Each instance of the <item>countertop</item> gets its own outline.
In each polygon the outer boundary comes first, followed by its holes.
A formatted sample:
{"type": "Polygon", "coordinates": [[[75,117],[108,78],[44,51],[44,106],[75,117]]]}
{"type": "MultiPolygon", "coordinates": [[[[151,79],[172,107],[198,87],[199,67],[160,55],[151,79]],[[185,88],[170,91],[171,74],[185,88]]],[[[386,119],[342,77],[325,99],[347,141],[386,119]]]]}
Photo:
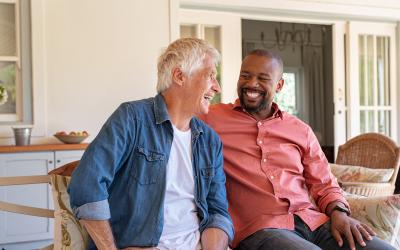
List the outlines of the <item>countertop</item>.
{"type": "Polygon", "coordinates": [[[88,143],[82,143],[78,144],[47,144],[39,145],[19,146],[0,146],[0,153],[10,153],[25,152],[46,151],[52,151],[73,150],[85,150],[88,145],[88,143]]]}

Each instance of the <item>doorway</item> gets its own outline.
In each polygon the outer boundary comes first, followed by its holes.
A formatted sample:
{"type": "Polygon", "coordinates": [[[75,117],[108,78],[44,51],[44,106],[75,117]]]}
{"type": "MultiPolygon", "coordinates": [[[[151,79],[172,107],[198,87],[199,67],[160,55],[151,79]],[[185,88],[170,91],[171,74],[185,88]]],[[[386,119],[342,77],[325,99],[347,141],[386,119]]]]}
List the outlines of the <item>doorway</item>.
{"type": "Polygon", "coordinates": [[[285,84],[283,90],[276,96],[275,100],[282,110],[296,116],[303,121],[311,126],[329,162],[334,162],[334,116],[333,93],[333,70],[332,47],[332,26],[300,23],[278,22],[242,19],[242,57],[254,49],[263,49],[273,51],[277,53],[282,57],[284,64],[284,74],[285,84]]]}

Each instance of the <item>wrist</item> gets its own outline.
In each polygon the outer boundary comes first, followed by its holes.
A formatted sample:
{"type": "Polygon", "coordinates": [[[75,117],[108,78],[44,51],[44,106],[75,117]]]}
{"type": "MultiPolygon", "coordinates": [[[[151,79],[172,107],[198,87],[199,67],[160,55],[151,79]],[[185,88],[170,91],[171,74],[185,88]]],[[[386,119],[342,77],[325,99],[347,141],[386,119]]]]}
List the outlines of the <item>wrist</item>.
{"type": "Polygon", "coordinates": [[[351,214],[349,209],[343,204],[341,203],[337,203],[339,204],[334,204],[336,205],[332,207],[328,215],[330,217],[332,216],[333,212],[337,211],[338,212],[345,213],[347,216],[351,216],[349,215],[351,214]]]}

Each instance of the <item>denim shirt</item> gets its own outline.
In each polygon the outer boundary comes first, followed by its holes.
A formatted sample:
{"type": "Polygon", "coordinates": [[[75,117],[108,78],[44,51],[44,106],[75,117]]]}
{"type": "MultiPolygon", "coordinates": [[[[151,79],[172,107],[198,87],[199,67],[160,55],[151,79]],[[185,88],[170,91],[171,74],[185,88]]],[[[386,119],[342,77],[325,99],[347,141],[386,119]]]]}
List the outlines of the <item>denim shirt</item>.
{"type": "MultiPolygon", "coordinates": [[[[122,248],[130,246],[150,247],[157,246],[163,229],[163,210],[166,182],[166,166],[168,161],[173,138],[173,130],[164,99],[161,94],[156,97],[122,104],[111,116],[104,125],[98,135],[88,147],[85,152],[78,167],[73,173],[68,190],[72,209],[78,219],[101,220],[109,220],[112,228],[117,247],[122,248]]],[[[219,228],[227,233],[230,242],[233,238],[233,226],[228,211],[225,186],[225,176],[223,169],[222,143],[214,131],[197,118],[192,118],[190,124],[192,136],[192,160],[195,185],[195,202],[197,206],[201,232],[207,228],[219,228]]]]}

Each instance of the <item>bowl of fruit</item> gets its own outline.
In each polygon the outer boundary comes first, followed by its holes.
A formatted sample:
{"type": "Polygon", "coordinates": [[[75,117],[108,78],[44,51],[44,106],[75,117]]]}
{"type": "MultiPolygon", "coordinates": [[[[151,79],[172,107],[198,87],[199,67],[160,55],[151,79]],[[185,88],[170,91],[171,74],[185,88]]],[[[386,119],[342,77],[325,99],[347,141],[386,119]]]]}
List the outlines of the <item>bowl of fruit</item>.
{"type": "Polygon", "coordinates": [[[62,142],[68,144],[78,144],[84,141],[89,135],[86,131],[79,132],[77,131],[73,131],[69,133],[66,133],[65,131],[61,131],[54,134],[55,137],[62,142]]]}

